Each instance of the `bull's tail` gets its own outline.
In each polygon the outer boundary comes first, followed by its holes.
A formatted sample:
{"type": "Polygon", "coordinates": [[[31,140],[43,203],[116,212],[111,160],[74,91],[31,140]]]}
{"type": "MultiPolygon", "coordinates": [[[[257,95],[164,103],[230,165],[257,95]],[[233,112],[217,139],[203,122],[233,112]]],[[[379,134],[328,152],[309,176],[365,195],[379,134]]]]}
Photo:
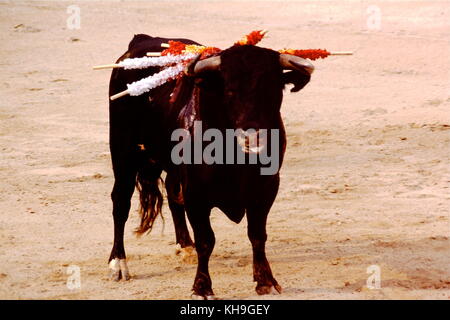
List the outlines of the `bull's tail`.
{"type": "Polygon", "coordinates": [[[140,207],[139,212],[141,219],[140,226],[134,231],[138,236],[151,231],[156,218],[160,215],[163,220],[162,210],[163,198],[160,187],[163,187],[163,181],[160,176],[162,171],[158,166],[151,164],[139,170],[136,179],[136,187],[140,194],[140,207]]]}

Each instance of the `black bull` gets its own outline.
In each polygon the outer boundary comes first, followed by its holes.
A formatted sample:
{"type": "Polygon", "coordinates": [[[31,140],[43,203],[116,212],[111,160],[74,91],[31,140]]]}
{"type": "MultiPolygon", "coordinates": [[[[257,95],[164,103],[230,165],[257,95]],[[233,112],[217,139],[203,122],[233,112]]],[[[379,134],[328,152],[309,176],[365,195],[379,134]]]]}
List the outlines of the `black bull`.
{"type": "MultiPolygon", "coordinates": [[[[171,160],[171,150],[176,142],[171,142],[171,133],[178,128],[185,128],[192,131],[190,124],[192,119],[201,120],[204,128],[217,128],[223,132],[226,128],[237,129],[279,129],[279,139],[268,143],[279,143],[279,162],[281,166],[286,144],[285,133],[280,113],[283,89],[286,83],[294,83],[293,91],[298,91],[309,82],[313,66],[304,61],[307,68],[293,61],[281,63],[280,53],[267,49],[248,45],[232,47],[220,53],[220,67],[196,69],[197,65],[191,65],[192,72],[177,81],[170,81],[148,93],[136,97],[126,96],[110,102],[110,147],[115,181],[112,193],[114,226],[114,242],[110,258],[110,265],[114,279],[129,278],[124,247],[124,227],[129,214],[131,197],[136,186],[140,193],[141,213],[141,224],[136,231],[139,235],[150,230],[161,209],[163,199],[160,189],[163,185],[160,176],[164,170],[166,174],[165,184],[176,233],[176,242],[183,247],[194,246],[186,225],[185,212],[193,229],[198,266],[193,288],[194,294],[204,298],[213,296],[212,285],[208,269],[208,263],[216,240],[209,219],[211,208],[216,207],[222,210],[229,218],[238,224],[246,213],[248,224],[248,234],[253,250],[253,271],[257,294],[267,294],[274,288],[280,293],[281,288],[273,276],[265,254],[266,230],[266,220],[279,188],[279,171],[272,175],[260,175],[260,164],[187,164],[175,165],[171,160]]],[[[126,89],[126,85],[158,72],[158,67],[138,70],[115,69],[111,76],[109,94],[113,95],[126,89]]],[[[149,51],[161,51],[161,43],[171,40],[143,35],[136,35],[130,43],[128,50],[119,60],[144,56],[149,51]]],[[[187,39],[175,39],[190,44],[197,44],[187,39]]]]}

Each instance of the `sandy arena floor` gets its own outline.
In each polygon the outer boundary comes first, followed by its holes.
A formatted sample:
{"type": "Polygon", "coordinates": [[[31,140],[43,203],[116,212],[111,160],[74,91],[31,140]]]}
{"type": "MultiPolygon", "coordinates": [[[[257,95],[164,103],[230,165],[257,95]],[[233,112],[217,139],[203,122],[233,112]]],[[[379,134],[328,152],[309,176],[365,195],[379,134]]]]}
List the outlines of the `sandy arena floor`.
{"type": "Polygon", "coordinates": [[[166,225],[158,224],[151,235],[137,239],[131,233],[138,223],[136,196],[126,231],[125,243],[133,280],[117,283],[108,280],[107,260],[112,246],[113,228],[110,195],[113,183],[108,144],[108,84],[110,71],[92,71],[92,65],[111,63],[125,51],[134,33],[190,38],[205,44],[226,48],[253,29],[269,29],[269,36],[259,45],[271,48],[324,48],[336,51],[353,50],[354,56],[332,57],[315,62],[316,70],[309,85],[297,95],[286,92],[282,110],[288,134],[288,146],[279,195],[269,216],[267,253],[275,276],[284,290],[281,296],[257,297],[252,280],[251,247],[246,235],[246,221],[236,226],[217,210],[211,216],[217,240],[210,264],[213,287],[218,298],[230,299],[450,299],[449,189],[450,86],[450,3],[445,1],[385,2],[367,1],[216,2],[102,2],[98,1],[70,2],[0,1],[0,61],[2,78],[0,86],[0,299],[189,299],[196,266],[175,255],[174,234],[169,211],[165,206],[166,225]],[[377,264],[381,271],[381,289],[367,289],[367,267],[377,264]],[[81,289],[71,290],[67,286],[67,267],[77,265],[81,271],[81,289]],[[77,4],[81,10],[81,29],[69,30],[67,6],[77,4]],[[381,11],[379,26],[371,20],[375,11],[367,10],[370,5],[376,5],[381,11]]]}

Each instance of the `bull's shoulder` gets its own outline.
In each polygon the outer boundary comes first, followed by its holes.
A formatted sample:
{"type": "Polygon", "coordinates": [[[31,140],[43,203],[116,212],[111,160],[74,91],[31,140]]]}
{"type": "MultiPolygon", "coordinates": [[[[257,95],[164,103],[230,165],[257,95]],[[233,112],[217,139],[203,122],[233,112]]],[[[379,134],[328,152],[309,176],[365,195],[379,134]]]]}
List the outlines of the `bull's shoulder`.
{"type": "Polygon", "coordinates": [[[172,38],[154,37],[144,34],[136,34],[130,42],[128,46],[128,51],[134,51],[142,49],[150,50],[155,51],[161,51],[165,48],[160,47],[162,43],[167,43],[172,40],[173,41],[178,41],[186,44],[190,44],[201,45],[197,42],[189,39],[181,38],[172,38]]]}
{"type": "Polygon", "coordinates": [[[145,34],[135,34],[128,46],[128,50],[130,50],[140,45],[145,42],[150,42],[154,41],[155,38],[145,34]]]}
{"type": "Polygon", "coordinates": [[[152,36],[145,34],[136,34],[132,39],[129,44],[128,46],[128,50],[136,49],[136,48],[144,46],[147,47],[158,47],[160,50],[162,42],[163,43],[167,43],[172,40],[173,41],[178,41],[187,44],[192,44],[201,45],[197,42],[189,39],[181,38],[174,38],[152,37],[152,36]]]}
{"type": "Polygon", "coordinates": [[[128,50],[126,54],[127,58],[132,58],[141,57],[145,56],[147,52],[159,52],[165,49],[160,46],[165,41],[158,37],[154,37],[144,34],[136,34],[130,42],[128,46],[128,50]]]}
{"type": "Polygon", "coordinates": [[[145,34],[136,34],[129,43],[127,52],[118,59],[118,61],[128,58],[134,58],[141,57],[145,56],[147,52],[160,52],[165,49],[160,45],[163,43],[168,43],[170,40],[182,42],[188,44],[192,44],[201,45],[193,40],[182,38],[171,38],[155,37],[145,34]]]}

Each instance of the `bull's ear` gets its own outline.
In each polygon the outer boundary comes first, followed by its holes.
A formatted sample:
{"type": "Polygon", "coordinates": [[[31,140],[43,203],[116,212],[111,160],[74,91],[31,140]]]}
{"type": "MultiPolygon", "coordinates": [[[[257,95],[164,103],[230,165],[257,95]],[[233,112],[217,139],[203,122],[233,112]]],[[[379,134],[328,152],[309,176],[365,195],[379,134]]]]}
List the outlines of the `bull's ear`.
{"type": "Polygon", "coordinates": [[[296,70],[291,70],[293,71],[284,72],[283,75],[282,80],[284,85],[288,84],[292,84],[295,86],[289,91],[293,92],[297,92],[303,88],[310,80],[311,79],[311,75],[307,73],[298,71],[296,70]]]}

